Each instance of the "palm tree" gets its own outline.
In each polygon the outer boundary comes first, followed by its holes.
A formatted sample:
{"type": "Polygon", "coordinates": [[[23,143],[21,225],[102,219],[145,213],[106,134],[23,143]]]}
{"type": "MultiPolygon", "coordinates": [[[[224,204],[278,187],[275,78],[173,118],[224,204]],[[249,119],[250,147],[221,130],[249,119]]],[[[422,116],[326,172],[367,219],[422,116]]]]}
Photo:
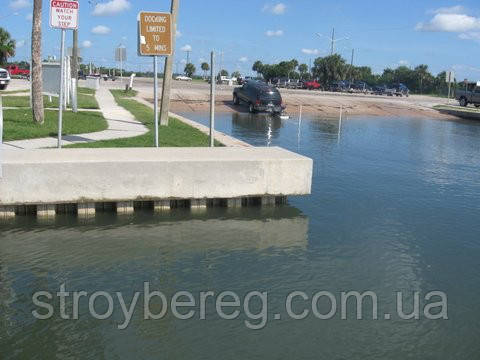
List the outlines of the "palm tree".
{"type": "Polygon", "coordinates": [[[189,77],[192,77],[196,70],[195,66],[191,63],[187,63],[184,70],[185,74],[189,77]]]}
{"type": "Polygon", "coordinates": [[[42,91],[43,93],[42,84],[42,59],[41,42],[42,36],[41,32],[42,16],[42,0],[34,0],[32,27],[32,40],[31,44],[32,62],[31,68],[32,70],[31,76],[32,88],[32,105],[33,119],[35,123],[43,124],[44,120],[44,109],[42,91]]]}
{"type": "Polygon", "coordinates": [[[298,67],[298,69],[300,73],[302,80],[308,72],[308,65],[306,64],[300,64],[298,67]]]}
{"type": "Polygon", "coordinates": [[[210,69],[210,67],[208,63],[207,62],[203,62],[201,65],[201,68],[204,72],[204,78],[208,77],[207,76],[207,73],[210,69]]]}
{"type": "Polygon", "coordinates": [[[256,72],[257,72],[257,77],[260,72],[261,74],[264,66],[262,62],[258,60],[259,61],[256,61],[253,65],[252,70],[256,72]]]}
{"type": "Polygon", "coordinates": [[[8,57],[12,57],[15,56],[15,46],[16,48],[15,40],[11,39],[11,37],[9,33],[4,29],[0,27],[0,64],[6,64],[8,59],[8,57]]]}
{"type": "Polygon", "coordinates": [[[344,80],[346,74],[347,68],[345,60],[340,55],[336,54],[322,58],[316,58],[315,63],[314,72],[316,76],[320,78],[324,83],[329,84],[334,81],[344,80]]]}
{"type": "Polygon", "coordinates": [[[422,64],[422,65],[417,66],[414,71],[416,72],[420,80],[420,93],[424,92],[423,91],[423,83],[424,79],[428,76],[429,72],[428,71],[428,65],[426,65],[422,64]]]}

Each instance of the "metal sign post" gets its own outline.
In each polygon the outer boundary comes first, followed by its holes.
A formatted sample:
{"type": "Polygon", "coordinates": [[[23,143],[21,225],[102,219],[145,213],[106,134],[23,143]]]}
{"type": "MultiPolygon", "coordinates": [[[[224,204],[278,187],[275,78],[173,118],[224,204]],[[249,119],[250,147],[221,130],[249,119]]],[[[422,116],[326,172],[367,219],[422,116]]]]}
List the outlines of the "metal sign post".
{"type": "Polygon", "coordinates": [[[123,65],[124,63],[127,59],[126,51],[126,47],[122,45],[119,45],[116,49],[115,53],[115,57],[116,61],[120,63],[120,81],[123,85],[123,65]]]}
{"type": "Polygon", "coordinates": [[[153,56],[154,80],[154,110],[155,132],[155,147],[159,148],[159,133],[158,114],[159,116],[158,107],[158,79],[157,56],[153,56]]]}
{"type": "MultiPolygon", "coordinates": [[[[155,147],[159,147],[159,110],[158,106],[159,101],[158,90],[158,56],[171,56],[173,51],[172,40],[172,22],[170,13],[148,12],[140,12],[138,16],[138,52],[139,56],[153,56],[154,84],[154,112],[155,134],[155,147]]],[[[165,75],[164,77],[164,85],[165,83],[165,75]]]]}
{"type": "Polygon", "coordinates": [[[78,24],[79,4],[77,1],[63,0],[50,0],[50,25],[52,28],[61,29],[61,55],[60,62],[61,66],[59,103],[58,126],[58,142],[57,147],[61,149],[62,143],[63,111],[64,105],[64,93],[66,88],[65,79],[66,79],[65,72],[65,40],[66,30],[78,30],[78,24]]]}
{"type": "Polygon", "coordinates": [[[446,80],[448,84],[448,104],[450,104],[451,89],[451,85],[454,81],[455,75],[453,71],[448,71],[446,74],[446,80]]]}
{"type": "Polygon", "coordinates": [[[65,63],[64,59],[65,47],[65,29],[61,29],[61,58],[60,62],[61,66],[60,77],[60,87],[59,102],[58,125],[58,140],[57,147],[60,149],[62,146],[62,136],[63,118],[64,96],[64,75],[65,77],[64,71],[65,63]]]}
{"type": "Polygon", "coordinates": [[[211,68],[210,91],[210,125],[210,147],[214,147],[214,135],[215,109],[215,83],[216,83],[214,75],[215,73],[214,66],[215,68],[215,55],[213,51],[211,53],[211,68]]]}

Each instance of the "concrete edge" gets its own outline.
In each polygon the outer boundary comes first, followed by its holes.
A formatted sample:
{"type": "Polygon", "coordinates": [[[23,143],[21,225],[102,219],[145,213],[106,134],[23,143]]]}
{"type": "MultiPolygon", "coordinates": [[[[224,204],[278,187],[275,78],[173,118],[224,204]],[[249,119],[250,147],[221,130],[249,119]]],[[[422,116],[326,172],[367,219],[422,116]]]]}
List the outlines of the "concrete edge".
{"type": "MultiPolygon", "coordinates": [[[[243,141],[238,139],[219,131],[215,131],[215,139],[224,145],[228,147],[253,147],[253,146],[243,141]]],[[[198,123],[192,120],[172,112],[169,112],[169,116],[176,118],[182,122],[198,130],[207,135],[209,135],[210,131],[208,127],[198,123]]],[[[150,108],[154,108],[154,104],[149,102],[144,99],[137,96],[134,99],[145,105],[149,106],[150,108]]]]}

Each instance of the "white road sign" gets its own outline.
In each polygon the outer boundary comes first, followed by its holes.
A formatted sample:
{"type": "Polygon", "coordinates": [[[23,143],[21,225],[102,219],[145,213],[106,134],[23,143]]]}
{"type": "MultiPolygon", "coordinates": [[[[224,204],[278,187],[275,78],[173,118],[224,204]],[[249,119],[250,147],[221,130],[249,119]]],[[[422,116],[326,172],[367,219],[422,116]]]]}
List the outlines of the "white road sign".
{"type": "Polygon", "coordinates": [[[78,23],[79,5],[77,1],[57,0],[50,0],[50,27],[55,28],[69,30],[73,30],[78,28],[78,23]]]}
{"type": "Polygon", "coordinates": [[[449,83],[454,83],[455,79],[455,73],[452,71],[447,71],[446,74],[446,82],[449,83]]]}

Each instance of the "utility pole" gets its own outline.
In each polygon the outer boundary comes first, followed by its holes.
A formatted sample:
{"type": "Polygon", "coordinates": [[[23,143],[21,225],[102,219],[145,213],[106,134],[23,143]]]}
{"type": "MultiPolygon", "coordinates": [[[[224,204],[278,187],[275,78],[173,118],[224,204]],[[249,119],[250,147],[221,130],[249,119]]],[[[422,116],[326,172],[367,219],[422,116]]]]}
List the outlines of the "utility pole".
{"type": "MultiPolygon", "coordinates": [[[[163,83],[162,90],[162,100],[161,107],[160,124],[163,126],[168,126],[169,118],[169,110],[170,96],[173,73],[174,50],[171,56],[166,57],[165,62],[165,66],[163,83]]],[[[175,48],[175,37],[177,26],[177,17],[179,5],[179,0],[172,0],[171,3],[172,29],[172,49],[176,49],[175,48]]]]}
{"type": "Polygon", "coordinates": [[[335,54],[334,53],[335,36],[335,29],[334,27],[332,31],[331,44],[331,55],[335,54]]]}
{"type": "MultiPolygon", "coordinates": [[[[354,55],[355,49],[352,49],[351,64],[350,68],[351,74],[351,81],[352,83],[354,79],[353,78],[353,69],[354,55]]],[[[351,84],[350,82],[350,86],[351,88],[351,84]]]]}

